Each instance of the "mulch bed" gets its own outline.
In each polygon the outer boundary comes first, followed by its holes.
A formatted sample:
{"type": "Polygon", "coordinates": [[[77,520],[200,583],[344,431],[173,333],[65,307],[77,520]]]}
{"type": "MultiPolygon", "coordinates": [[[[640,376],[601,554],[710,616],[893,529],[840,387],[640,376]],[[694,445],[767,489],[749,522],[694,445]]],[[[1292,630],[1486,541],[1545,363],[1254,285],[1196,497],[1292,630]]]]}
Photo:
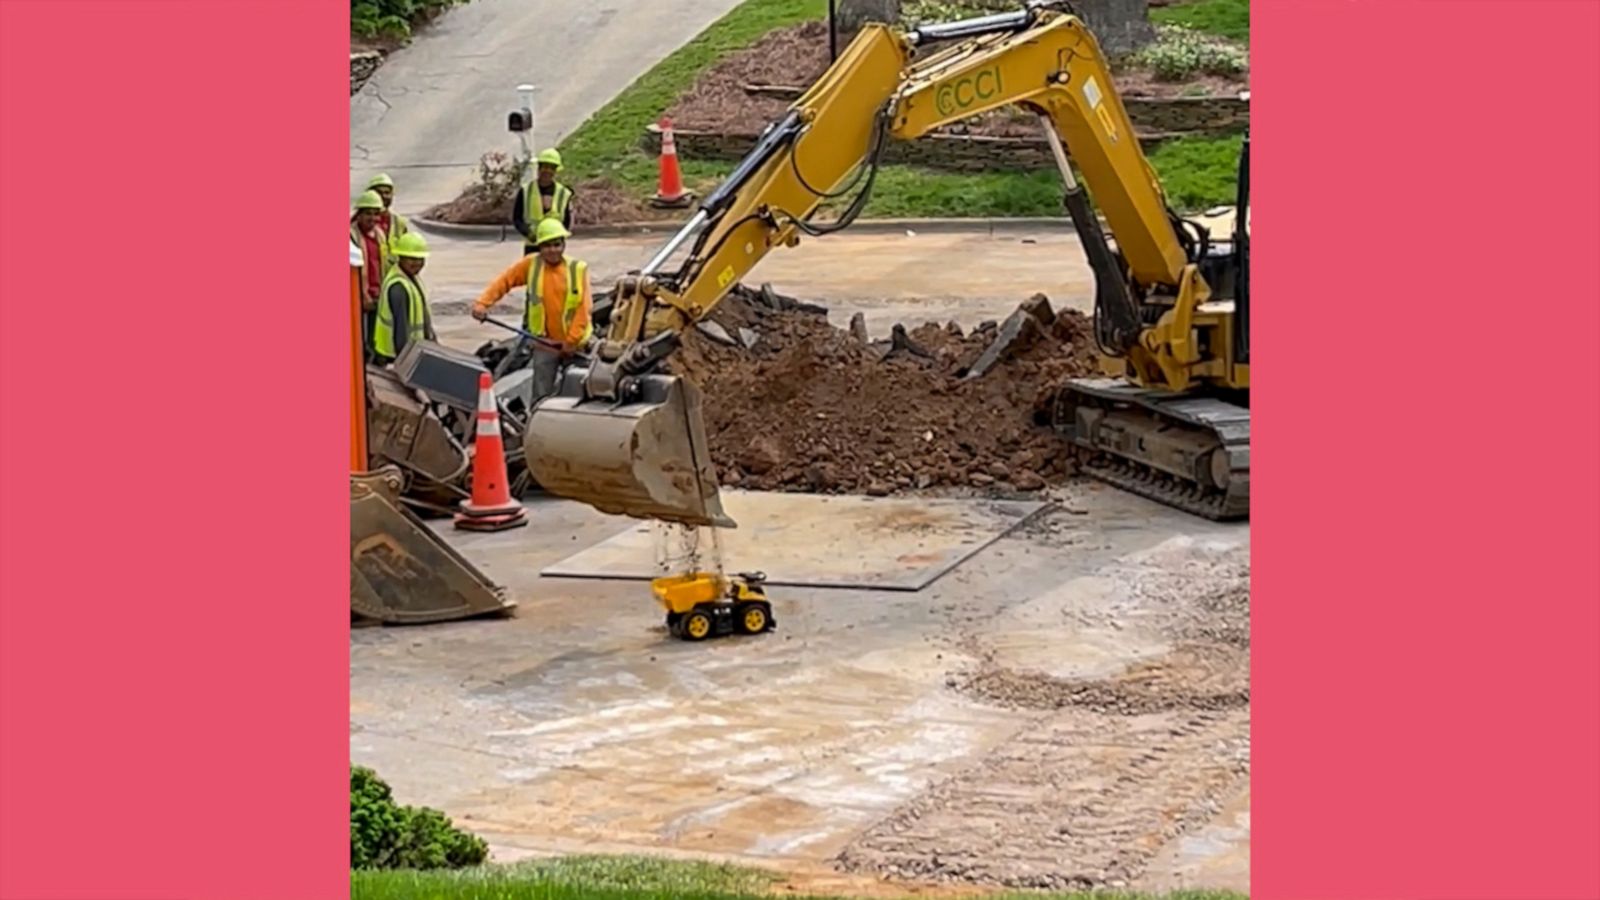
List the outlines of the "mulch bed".
{"type": "MultiPolygon", "coordinates": [[[[805,86],[819,78],[829,66],[827,25],[823,22],[808,22],[771,32],[750,47],[727,57],[701,75],[696,82],[668,111],[677,129],[722,134],[754,135],[784,114],[791,101],[779,97],[752,95],[745,90],[746,85],[805,86]]],[[[1116,71],[1117,88],[1124,98],[1166,99],[1201,96],[1233,96],[1247,87],[1247,81],[1208,76],[1180,83],[1160,82],[1147,70],[1129,68],[1116,71]]],[[[1002,137],[1037,137],[1038,125],[1034,117],[1015,109],[996,110],[943,129],[947,132],[1002,137]]]]}
{"type": "MultiPolygon", "coordinates": [[[[588,180],[574,185],[573,227],[649,220],[662,217],[661,213],[609,180],[601,178],[588,180]]],[[[454,200],[427,210],[424,215],[428,219],[455,224],[494,225],[511,225],[515,196],[504,196],[493,193],[484,185],[478,184],[470,187],[454,200]]]]}

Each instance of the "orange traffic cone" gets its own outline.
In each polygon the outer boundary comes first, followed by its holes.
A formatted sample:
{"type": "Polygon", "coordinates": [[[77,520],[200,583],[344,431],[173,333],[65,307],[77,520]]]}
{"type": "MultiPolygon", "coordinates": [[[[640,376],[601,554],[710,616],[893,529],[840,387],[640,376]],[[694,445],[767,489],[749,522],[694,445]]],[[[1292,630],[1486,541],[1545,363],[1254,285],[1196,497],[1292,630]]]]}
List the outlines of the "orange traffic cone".
{"type": "Polygon", "coordinates": [[[678,161],[671,121],[669,117],[663,116],[659,123],[661,138],[660,173],[658,183],[658,192],[651,201],[652,205],[661,208],[686,208],[692,200],[692,194],[684,188],[678,161]]]}
{"type": "Polygon", "coordinates": [[[490,532],[506,530],[528,524],[526,512],[519,502],[510,497],[500,420],[490,375],[482,372],[479,379],[479,393],[474,456],[471,475],[472,497],[461,503],[462,512],[454,518],[455,527],[462,530],[490,532]]]}

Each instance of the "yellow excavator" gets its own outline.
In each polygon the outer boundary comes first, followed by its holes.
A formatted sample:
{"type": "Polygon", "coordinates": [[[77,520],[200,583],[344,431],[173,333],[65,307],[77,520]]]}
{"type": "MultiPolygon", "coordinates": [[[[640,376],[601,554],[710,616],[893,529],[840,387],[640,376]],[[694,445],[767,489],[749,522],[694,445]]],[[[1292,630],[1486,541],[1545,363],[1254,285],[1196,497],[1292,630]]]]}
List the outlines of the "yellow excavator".
{"type": "Polygon", "coordinates": [[[1098,43],[1079,17],[1039,1],[1016,11],[900,31],[877,23],[864,28],[819,80],[761,135],[753,149],[643,268],[618,280],[609,324],[588,365],[567,370],[556,393],[536,405],[524,436],[525,460],[544,489],[607,512],[695,527],[734,527],[722,506],[695,386],[660,369],[687,329],[702,318],[772,249],[846,228],[864,208],[888,140],[910,140],[989,110],[1015,105],[1036,114],[1065,184],[1065,206],[1096,276],[1095,331],[1107,377],[1072,380],[1054,404],[1054,426],[1074,444],[1087,474],[1175,507],[1219,521],[1249,516],[1248,137],[1240,159],[1240,185],[1231,241],[1213,240],[1208,228],[1176,216],[1141,148],[1098,43]],[[811,221],[821,204],[846,200],[844,211],[830,224],[811,221]],[[1092,208],[1086,186],[1110,231],[1109,240],[1092,208]]]}

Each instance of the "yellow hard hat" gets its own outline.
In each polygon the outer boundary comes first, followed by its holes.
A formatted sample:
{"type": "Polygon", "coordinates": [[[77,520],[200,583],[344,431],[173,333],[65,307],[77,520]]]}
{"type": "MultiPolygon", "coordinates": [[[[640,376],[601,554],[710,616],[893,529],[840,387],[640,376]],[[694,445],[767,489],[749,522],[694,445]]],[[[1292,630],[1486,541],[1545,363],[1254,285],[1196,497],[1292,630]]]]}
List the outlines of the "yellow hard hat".
{"type": "Polygon", "coordinates": [[[375,191],[367,190],[358,197],[355,204],[356,210],[366,209],[383,210],[385,207],[382,199],[375,191]]]}
{"type": "Polygon", "coordinates": [[[414,231],[410,231],[397,238],[393,251],[394,256],[422,259],[428,258],[429,254],[427,243],[421,234],[414,231]]]}
{"type": "Polygon", "coordinates": [[[538,224],[535,234],[535,245],[542,245],[548,242],[569,237],[570,233],[559,220],[552,218],[545,218],[538,224]]]}
{"type": "Polygon", "coordinates": [[[555,166],[559,170],[562,166],[562,160],[558,151],[554,148],[547,148],[539,153],[535,160],[539,164],[547,164],[555,166]]]}
{"type": "Polygon", "coordinates": [[[390,176],[385,173],[374,175],[367,185],[368,190],[381,186],[394,188],[394,183],[390,176]]]}

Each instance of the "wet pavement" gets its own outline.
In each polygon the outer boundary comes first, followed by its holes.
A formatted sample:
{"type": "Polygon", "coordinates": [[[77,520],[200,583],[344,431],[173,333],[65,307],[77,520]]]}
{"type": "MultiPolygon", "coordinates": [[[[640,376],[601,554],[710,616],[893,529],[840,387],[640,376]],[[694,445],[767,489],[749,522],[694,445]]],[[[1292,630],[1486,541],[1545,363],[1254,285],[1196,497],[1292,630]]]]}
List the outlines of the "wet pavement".
{"type": "MultiPolygon", "coordinates": [[[[1123,636],[1030,620],[1028,610],[1041,605],[1126,603],[1083,579],[1122,559],[1184,536],[1248,545],[1248,526],[1211,524],[1099,485],[1076,485],[1054,496],[1062,504],[1046,525],[1018,527],[919,592],[774,587],[776,633],[691,644],[669,638],[645,583],[541,577],[541,568],[634,526],[566,501],[532,501],[530,527],[500,534],[466,535],[440,530],[520,604],[516,618],[355,632],[351,647],[351,751],[354,762],[375,767],[407,802],[436,806],[489,839],[498,858],[581,849],[689,853],[792,868],[822,867],[864,833],[929,789],[1039,731],[1039,713],[983,703],[951,687],[953,675],[973,664],[985,633],[1026,656],[1011,634],[1030,629],[1065,659],[1089,660],[1098,671],[1117,673],[1157,651],[1136,629],[1123,636]]],[[[1145,878],[1185,884],[1186,871],[1218,886],[1242,886],[1227,860],[1248,857],[1248,822],[1230,808],[1171,845],[1152,842],[1145,878]]],[[[1074,766],[1098,766],[1094,754],[1072,758],[1074,766]]],[[[1106,781],[1127,761],[1104,762],[1106,781]]]]}

